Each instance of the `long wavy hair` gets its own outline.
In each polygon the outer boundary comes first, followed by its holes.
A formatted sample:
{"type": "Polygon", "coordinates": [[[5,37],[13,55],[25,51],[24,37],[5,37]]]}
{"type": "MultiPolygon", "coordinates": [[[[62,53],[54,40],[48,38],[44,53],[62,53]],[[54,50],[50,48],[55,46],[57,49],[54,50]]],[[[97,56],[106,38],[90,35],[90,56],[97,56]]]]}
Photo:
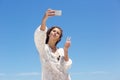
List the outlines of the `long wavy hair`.
{"type": "Polygon", "coordinates": [[[61,32],[60,39],[55,43],[55,47],[58,43],[59,42],[60,42],[63,35],[63,31],[60,27],[56,26],[51,26],[53,27],[49,28],[46,34],[46,42],[44,43],[48,44],[49,39],[49,35],[51,31],[55,28],[58,28],[61,32]]]}

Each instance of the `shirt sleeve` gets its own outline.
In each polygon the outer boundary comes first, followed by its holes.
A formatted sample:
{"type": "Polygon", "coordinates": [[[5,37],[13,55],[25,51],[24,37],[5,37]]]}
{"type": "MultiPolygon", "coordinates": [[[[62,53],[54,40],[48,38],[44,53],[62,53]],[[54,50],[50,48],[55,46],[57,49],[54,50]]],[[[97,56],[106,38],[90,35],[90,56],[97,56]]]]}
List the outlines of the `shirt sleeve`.
{"type": "Polygon", "coordinates": [[[64,61],[65,69],[67,70],[71,67],[72,63],[72,59],[71,61],[70,57],[68,61],[64,61]]]}
{"type": "Polygon", "coordinates": [[[62,55],[61,62],[62,66],[63,65],[65,70],[67,70],[71,67],[72,63],[72,61],[69,57],[69,60],[67,61],[64,60],[64,50],[65,49],[61,48],[59,50],[61,57],[62,55]]]}
{"type": "Polygon", "coordinates": [[[45,42],[46,38],[47,26],[45,30],[45,31],[40,30],[41,24],[35,31],[34,35],[34,39],[35,45],[40,55],[41,55],[45,52],[42,52],[45,50],[43,50],[45,46],[45,42]]]}

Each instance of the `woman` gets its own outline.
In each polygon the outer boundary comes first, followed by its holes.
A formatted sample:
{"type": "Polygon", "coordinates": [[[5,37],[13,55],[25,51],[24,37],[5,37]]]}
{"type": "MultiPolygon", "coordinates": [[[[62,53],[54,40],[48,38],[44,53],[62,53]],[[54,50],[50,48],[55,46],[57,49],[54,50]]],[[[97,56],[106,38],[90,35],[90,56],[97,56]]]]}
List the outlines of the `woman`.
{"type": "Polygon", "coordinates": [[[57,48],[57,43],[61,40],[62,34],[62,29],[60,27],[56,26],[54,26],[47,30],[46,23],[46,22],[48,18],[48,17],[55,16],[55,10],[48,9],[45,14],[42,20],[42,22],[40,26],[36,29],[34,36],[35,44],[40,56],[42,67],[42,80],[71,80],[70,77],[70,76],[67,71],[70,67],[72,63],[72,62],[68,55],[68,49],[70,46],[70,39],[67,39],[65,44],[64,47],[65,48],[57,48]]]}

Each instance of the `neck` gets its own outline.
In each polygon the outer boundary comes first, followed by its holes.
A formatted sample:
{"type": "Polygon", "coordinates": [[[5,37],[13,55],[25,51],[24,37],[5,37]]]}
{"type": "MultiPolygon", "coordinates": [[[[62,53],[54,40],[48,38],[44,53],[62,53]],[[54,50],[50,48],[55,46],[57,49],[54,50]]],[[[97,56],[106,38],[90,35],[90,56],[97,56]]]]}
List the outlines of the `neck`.
{"type": "Polygon", "coordinates": [[[56,48],[56,47],[55,43],[57,43],[53,41],[49,41],[48,44],[52,49],[55,48],[56,48]]]}
{"type": "Polygon", "coordinates": [[[55,52],[57,49],[54,41],[52,41],[50,42],[49,40],[48,44],[52,51],[53,52],[55,52]]]}

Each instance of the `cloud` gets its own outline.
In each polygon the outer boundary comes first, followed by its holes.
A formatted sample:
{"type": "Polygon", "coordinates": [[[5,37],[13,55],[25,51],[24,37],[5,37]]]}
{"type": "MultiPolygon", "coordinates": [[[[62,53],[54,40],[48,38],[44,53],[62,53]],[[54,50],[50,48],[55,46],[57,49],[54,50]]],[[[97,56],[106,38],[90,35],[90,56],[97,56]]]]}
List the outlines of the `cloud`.
{"type": "MultiPolygon", "coordinates": [[[[72,75],[100,75],[111,74],[109,72],[101,71],[96,71],[92,72],[73,72],[69,73],[72,75]]],[[[38,72],[21,72],[23,73],[10,74],[8,74],[7,76],[39,76],[42,74],[38,72]]],[[[6,76],[5,73],[0,73],[0,76],[6,76]]]]}
{"type": "Polygon", "coordinates": [[[16,76],[37,76],[41,74],[37,72],[25,72],[23,73],[17,73],[16,76]]]}
{"type": "Polygon", "coordinates": [[[23,72],[21,73],[13,73],[15,74],[9,73],[11,74],[0,73],[0,77],[9,76],[40,76],[42,74],[38,72],[23,72]]]}
{"type": "Polygon", "coordinates": [[[108,74],[108,72],[102,71],[94,71],[96,72],[91,72],[91,74],[108,74]]]}
{"type": "Polygon", "coordinates": [[[109,72],[101,71],[96,71],[92,72],[72,72],[71,75],[90,75],[103,74],[109,74],[109,72]]]}

